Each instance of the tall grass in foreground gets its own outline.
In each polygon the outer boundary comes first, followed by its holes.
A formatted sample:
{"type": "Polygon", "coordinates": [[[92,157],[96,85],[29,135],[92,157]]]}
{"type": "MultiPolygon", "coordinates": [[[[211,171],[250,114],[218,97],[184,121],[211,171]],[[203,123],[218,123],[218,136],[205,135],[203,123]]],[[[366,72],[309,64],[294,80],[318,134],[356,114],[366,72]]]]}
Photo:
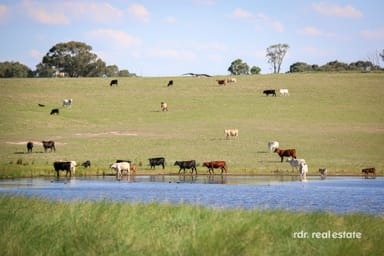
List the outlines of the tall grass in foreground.
{"type": "Polygon", "coordinates": [[[52,202],[47,200],[14,196],[0,196],[0,246],[2,255],[175,255],[380,255],[384,250],[384,246],[382,242],[384,221],[384,217],[361,214],[340,215],[322,212],[308,213],[295,213],[283,211],[235,210],[212,209],[190,205],[144,204],[140,203],[132,204],[103,201],[97,202],[52,202]],[[328,232],[361,232],[361,238],[312,238],[312,232],[328,232]],[[301,231],[309,233],[307,238],[299,238],[296,234],[301,231]]]}

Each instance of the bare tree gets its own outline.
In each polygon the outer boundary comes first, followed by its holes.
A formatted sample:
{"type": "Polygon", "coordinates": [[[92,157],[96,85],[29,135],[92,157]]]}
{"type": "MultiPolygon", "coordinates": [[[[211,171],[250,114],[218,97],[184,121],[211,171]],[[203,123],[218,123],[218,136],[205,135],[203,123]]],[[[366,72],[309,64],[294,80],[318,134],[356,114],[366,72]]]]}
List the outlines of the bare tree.
{"type": "MultiPolygon", "coordinates": [[[[367,60],[371,62],[373,65],[373,69],[379,69],[380,67],[380,59],[384,57],[377,51],[376,52],[367,54],[367,60]]],[[[383,53],[384,55],[384,52],[383,53]]]]}
{"type": "Polygon", "coordinates": [[[275,44],[277,45],[272,45],[267,48],[267,52],[266,56],[268,59],[268,63],[270,63],[273,69],[273,73],[280,73],[280,70],[283,59],[284,58],[286,54],[288,49],[289,49],[289,45],[287,44],[275,44]]]}

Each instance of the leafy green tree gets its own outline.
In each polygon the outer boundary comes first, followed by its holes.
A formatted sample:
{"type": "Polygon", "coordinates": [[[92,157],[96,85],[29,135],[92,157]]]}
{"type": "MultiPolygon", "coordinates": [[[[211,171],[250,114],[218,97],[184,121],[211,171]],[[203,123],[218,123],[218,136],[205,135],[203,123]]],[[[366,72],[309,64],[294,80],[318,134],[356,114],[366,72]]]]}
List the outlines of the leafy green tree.
{"type": "Polygon", "coordinates": [[[270,63],[273,69],[273,73],[280,73],[281,65],[286,54],[289,48],[289,45],[287,44],[275,44],[277,45],[272,45],[268,47],[266,51],[267,51],[266,57],[268,58],[268,63],[270,63]]]}
{"type": "Polygon", "coordinates": [[[228,70],[232,75],[248,75],[249,73],[249,67],[247,63],[245,63],[240,59],[236,59],[236,60],[232,62],[230,68],[229,66],[228,70]]]}
{"type": "Polygon", "coordinates": [[[97,57],[97,55],[91,52],[92,47],[82,42],[71,41],[64,43],[59,43],[53,46],[43,58],[42,62],[37,65],[37,73],[41,76],[52,76],[52,71],[58,72],[62,72],[66,73],[70,77],[79,77],[100,76],[106,73],[105,72],[106,64],[102,60],[97,57]]]}
{"type": "Polygon", "coordinates": [[[250,73],[253,74],[260,74],[261,70],[261,68],[256,66],[252,66],[250,70],[250,73]]]}
{"type": "Polygon", "coordinates": [[[107,75],[109,77],[115,77],[119,76],[119,70],[117,66],[115,65],[110,65],[106,67],[106,70],[105,75],[107,75]]]}
{"type": "Polygon", "coordinates": [[[290,70],[288,71],[293,72],[301,72],[314,71],[313,68],[313,66],[303,62],[297,62],[295,63],[290,66],[290,70]]]}
{"type": "Polygon", "coordinates": [[[33,73],[30,68],[29,68],[25,65],[18,62],[11,62],[7,61],[5,62],[0,62],[0,76],[1,78],[20,77],[32,77],[33,75],[33,73]]]}

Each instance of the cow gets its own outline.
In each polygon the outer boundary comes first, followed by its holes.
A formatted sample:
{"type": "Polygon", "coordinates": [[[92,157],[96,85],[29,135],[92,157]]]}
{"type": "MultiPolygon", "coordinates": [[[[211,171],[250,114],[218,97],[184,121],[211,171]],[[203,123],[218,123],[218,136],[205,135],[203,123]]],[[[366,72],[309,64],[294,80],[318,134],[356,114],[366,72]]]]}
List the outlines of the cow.
{"type": "Polygon", "coordinates": [[[27,145],[27,151],[28,153],[32,153],[33,147],[33,145],[34,147],[33,142],[28,142],[27,145]]]}
{"type": "Polygon", "coordinates": [[[210,162],[203,162],[203,167],[207,167],[208,169],[209,174],[211,174],[211,170],[213,175],[214,173],[214,169],[218,169],[219,167],[221,170],[221,172],[222,174],[224,170],[226,174],[227,172],[227,166],[225,161],[212,161],[210,162]]]}
{"type": "Polygon", "coordinates": [[[45,107],[45,104],[38,103],[38,106],[41,107],[45,107]]]}
{"type": "Polygon", "coordinates": [[[292,168],[292,172],[294,167],[295,168],[297,169],[301,163],[306,163],[305,159],[298,159],[290,158],[292,159],[287,159],[286,162],[289,162],[292,168]]]}
{"type": "Polygon", "coordinates": [[[85,168],[87,168],[91,167],[91,163],[90,160],[87,160],[80,165],[83,166],[85,168]]]}
{"type": "Polygon", "coordinates": [[[281,157],[281,162],[283,162],[284,155],[286,157],[292,157],[296,159],[296,149],[287,149],[285,150],[277,148],[273,151],[276,153],[281,157]]]}
{"type": "Polygon", "coordinates": [[[113,85],[117,86],[118,84],[118,80],[116,79],[110,81],[110,86],[114,86],[113,85]]]}
{"type": "Polygon", "coordinates": [[[279,92],[281,96],[289,96],[289,92],[288,89],[279,89],[279,92]]]}
{"type": "Polygon", "coordinates": [[[116,172],[116,178],[119,179],[123,176],[123,172],[126,171],[127,173],[127,175],[129,175],[131,174],[130,163],[126,162],[121,162],[119,163],[114,163],[110,165],[110,169],[114,169],[116,172]]]}
{"type": "Polygon", "coordinates": [[[372,174],[375,179],[376,175],[376,169],[373,167],[370,168],[366,168],[362,169],[362,173],[366,174],[365,175],[365,178],[368,178],[370,172],[372,174]]]}
{"type": "Polygon", "coordinates": [[[226,139],[229,139],[229,137],[238,137],[239,135],[239,130],[237,129],[225,129],[224,132],[226,136],[226,139]]]}
{"type": "Polygon", "coordinates": [[[321,179],[325,179],[328,171],[327,172],[327,168],[319,168],[319,170],[318,170],[320,174],[321,178],[321,179]]]}
{"type": "Polygon", "coordinates": [[[300,179],[301,181],[305,181],[306,180],[306,176],[308,172],[308,165],[304,162],[300,162],[299,167],[299,171],[300,179]]]}
{"type": "Polygon", "coordinates": [[[149,163],[152,170],[152,168],[155,169],[155,166],[158,165],[162,165],[163,169],[165,168],[165,158],[163,157],[159,157],[155,158],[149,158],[149,163]]]}
{"type": "Polygon", "coordinates": [[[57,108],[53,109],[52,109],[50,113],[50,115],[59,115],[59,109],[57,108]]]}
{"type": "Polygon", "coordinates": [[[196,162],[195,160],[190,160],[188,161],[176,161],[174,164],[174,166],[179,166],[179,175],[182,169],[183,170],[185,175],[185,169],[191,169],[191,172],[192,174],[194,170],[197,175],[196,162]]]}
{"type": "Polygon", "coordinates": [[[268,95],[272,94],[272,96],[276,96],[276,90],[274,89],[267,89],[269,90],[265,90],[264,89],[263,94],[266,94],[266,96],[270,96],[268,95]]]}
{"type": "Polygon", "coordinates": [[[167,103],[165,102],[161,102],[161,109],[164,113],[164,111],[168,111],[167,103]]]}
{"type": "Polygon", "coordinates": [[[221,79],[223,80],[216,80],[219,85],[226,85],[227,84],[227,80],[225,79],[221,79]]]}
{"type": "Polygon", "coordinates": [[[48,150],[49,148],[51,153],[53,149],[54,151],[56,150],[55,147],[55,142],[53,141],[42,141],[42,144],[44,148],[44,152],[47,152],[47,148],[48,150]]]}
{"type": "Polygon", "coordinates": [[[71,106],[73,102],[73,100],[71,99],[64,99],[63,102],[63,106],[62,104],[63,107],[67,106],[71,106]]]}
{"type": "Polygon", "coordinates": [[[277,141],[269,141],[268,144],[269,151],[272,153],[277,148],[279,148],[279,142],[277,141]]]}
{"type": "Polygon", "coordinates": [[[167,83],[168,88],[169,86],[173,86],[174,83],[173,80],[169,80],[168,85],[167,83]]]}
{"type": "Polygon", "coordinates": [[[237,81],[237,79],[235,78],[228,78],[227,81],[227,83],[236,83],[237,81]]]}
{"type": "Polygon", "coordinates": [[[68,176],[68,172],[72,177],[72,171],[75,175],[75,171],[76,163],[75,161],[57,161],[53,163],[55,171],[56,171],[57,175],[58,178],[59,176],[59,171],[66,171],[66,176],[68,176]]]}
{"type": "Polygon", "coordinates": [[[121,160],[119,159],[115,161],[115,163],[126,162],[130,163],[130,165],[132,161],[130,160],[121,160]]]}

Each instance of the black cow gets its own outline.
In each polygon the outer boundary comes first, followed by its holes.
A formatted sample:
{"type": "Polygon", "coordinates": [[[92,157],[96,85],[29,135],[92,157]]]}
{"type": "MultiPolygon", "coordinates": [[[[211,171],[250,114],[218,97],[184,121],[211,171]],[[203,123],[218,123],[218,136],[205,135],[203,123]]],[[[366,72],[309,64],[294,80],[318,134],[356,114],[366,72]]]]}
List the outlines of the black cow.
{"type": "Polygon", "coordinates": [[[69,162],[57,161],[53,163],[54,167],[54,168],[57,174],[57,177],[59,177],[59,171],[66,171],[66,175],[67,177],[69,172],[70,176],[72,175],[72,170],[74,169],[74,165],[73,162],[67,161],[69,162]]]}
{"type": "Polygon", "coordinates": [[[52,109],[50,113],[50,115],[58,115],[59,113],[59,109],[57,108],[53,109],[52,109]]]}
{"type": "Polygon", "coordinates": [[[116,79],[112,80],[111,79],[110,86],[115,85],[117,86],[118,84],[118,80],[116,79]]]}
{"type": "Polygon", "coordinates": [[[47,149],[51,149],[50,150],[52,153],[52,148],[55,152],[55,142],[53,141],[42,141],[42,142],[44,149],[45,153],[47,150],[47,149]]]}
{"type": "Polygon", "coordinates": [[[263,94],[266,94],[266,96],[270,96],[268,95],[272,94],[272,96],[276,96],[276,90],[274,89],[268,89],[270,90],[265,90],[264,89],[263,94]]]}
{"type": "Polygon", "coordinates": [[[27,149],[28,153],[32,153],[33,146],[33,142],[28,142],[27,145],[27,149]]]}
{"type": "Polygon", "coordinates": [[[88,168],[91,167],[91,163],[90,160],[89,160],[85,161],[85,162],[81,164],[84,168],[88,168]]]}
{"type": "Polygon", "coordinates": [[[163,169],[165,168],[165,158],[163,157],[159,157],[155,158],[149,158],[149,162],[151,167],[152,170],[152,168],[155,169],[155,166],[158,165],[162,165],[163,169]]]}
{"type": "Polygon", "coordinates": [[[191,169],[191,172],[192,174],[194,170],[197,175],[196,162],[195,160],[190,160],[188,161],[177,161],[173,164],[176,166],[179,166],[180,170],[179,168],[179,175],[182,169],[183,170],[185,174],[185,169],[191,169]]]}
{"type": "Polygon", "coordinates": [[[133,162],[130,160],[116,160],[115,163],[127,162],[131,164],[133,162]]]}
{"type": "Polygon", "coordinates": [[[173,82],[174,84],[173,80],[169,80],[168,85],[166,86],[170,87],[168,86],[173,86],[173,82]]]}

